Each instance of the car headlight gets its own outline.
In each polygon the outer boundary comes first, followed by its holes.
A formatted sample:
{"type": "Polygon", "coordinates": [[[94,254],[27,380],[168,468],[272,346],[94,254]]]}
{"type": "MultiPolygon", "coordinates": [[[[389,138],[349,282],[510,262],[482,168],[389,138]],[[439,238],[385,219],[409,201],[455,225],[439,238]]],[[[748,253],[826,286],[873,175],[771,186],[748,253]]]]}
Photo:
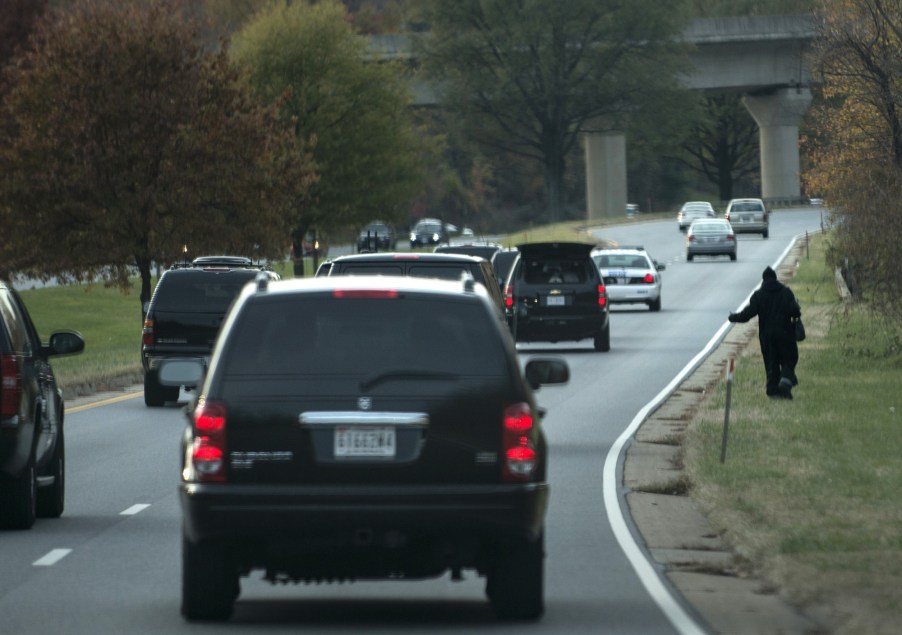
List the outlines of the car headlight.
{"type": "Polygon", "coordinates": [[[415,241],[416,239],[416,234],[413,232],[411,232],[410,235],[410,241],[415,241]]]}

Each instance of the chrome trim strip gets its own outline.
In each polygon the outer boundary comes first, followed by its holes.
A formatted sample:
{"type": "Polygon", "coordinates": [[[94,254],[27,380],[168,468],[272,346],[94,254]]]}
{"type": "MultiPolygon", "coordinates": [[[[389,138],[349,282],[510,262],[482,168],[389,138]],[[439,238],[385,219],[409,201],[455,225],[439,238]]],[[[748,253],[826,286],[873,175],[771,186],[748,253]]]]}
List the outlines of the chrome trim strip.
{"type": "Polygon", "coordinates": [[[298,418],[300,425],[313,427],[320,426],[353,425],[389,425],[399,427],[429,427],[429,414],[419,412],[377,412],[355,411],[315,411],[313,412],[301,412],[298,418]]]}

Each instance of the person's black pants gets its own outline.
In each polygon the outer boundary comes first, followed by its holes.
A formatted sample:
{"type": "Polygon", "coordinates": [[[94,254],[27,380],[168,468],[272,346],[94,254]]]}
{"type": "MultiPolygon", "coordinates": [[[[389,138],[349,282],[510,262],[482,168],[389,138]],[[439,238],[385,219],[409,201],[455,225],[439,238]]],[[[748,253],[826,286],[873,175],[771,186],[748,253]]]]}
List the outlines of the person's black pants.
{"type": "Polygon", "coordinates": [[[778,386],[781,379],[785,378],[792,382],[793,387],[798,383],[795,371],[795,367],[798,361],[798,350],[797,343],[791,338],[783,336],[766,336],[760,338],[761,349],[766,373],[766,393],[771,396],[780,394],[778,386]]]}

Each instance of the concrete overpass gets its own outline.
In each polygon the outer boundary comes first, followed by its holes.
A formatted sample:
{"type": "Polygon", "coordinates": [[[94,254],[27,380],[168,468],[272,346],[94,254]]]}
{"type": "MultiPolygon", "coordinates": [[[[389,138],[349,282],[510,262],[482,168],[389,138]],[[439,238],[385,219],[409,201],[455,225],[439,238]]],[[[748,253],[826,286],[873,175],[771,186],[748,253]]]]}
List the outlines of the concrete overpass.
{"type": "MultiPolygon", "coordinates": [[[[743,101],[759,128],[762,197],[766,199],[797,199],[801,197],[798,127],[811,102],[811,77],[805,55],[815,34],[815,24],[812,16],[777,16],[773,17],[734,17],[694,20],[682,36],[695,46],[690,57],[694,70],[682,79],[692,89],[742,93],[743,101]]],[[[589,219],[623,214],[627,200],[626,155],[626,134],[622,131],[587,131],[585,146],[588,215],[589,219]]]]}
{"type": "MultiPolygon", "coordinates": [[[[683,38],[695,47],[690,56],[694,70],[681,79],[691,89],[742,93],[744,104],[759,127],[762,197],[766,199],[797,199],[801,196],[798,127],[811,102],[811,76],[805,57],[817,30],[812,16],[746,16],[694,20],[683,34],[683,38]]],[[[627,130],[585,130],[585,148],[588,215],[590,219],[623,214],[627,201],[627,177],[626,172],[627,130]]],[[[371,39],[371,54],[382,59],[409,57],[409,48],[403,35],[371,39]]],[[[435,99],[426,86],[415,87],[416,102],[422,104],[435,103],[435,99]]]]}

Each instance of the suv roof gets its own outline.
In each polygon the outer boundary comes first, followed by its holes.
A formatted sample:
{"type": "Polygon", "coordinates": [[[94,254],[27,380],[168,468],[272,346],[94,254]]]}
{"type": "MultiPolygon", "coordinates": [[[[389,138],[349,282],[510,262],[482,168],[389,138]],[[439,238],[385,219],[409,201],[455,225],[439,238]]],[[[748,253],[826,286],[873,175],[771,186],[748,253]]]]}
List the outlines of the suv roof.
{"type": "Polygon", "coordinates": [[[331,277],[339,275],[396,275],[457,280],[465,272],[486,287],[499,309],[503,309],[503,300],[501,290],[490,263],[484,258],[456,253],[385,252],[381,253],[354,254],[338,257],[333,260],[327,275],[331,277]]]}
{"type": "Polygon", "coordinates": [[[217,267],[236,268],[243,268],[272,271],[272,267],[262,263],[254,263],[251,258],[239,256],[229,256],[222,255],[218,256],[206,256],[198,257],[189,262],[175,263],[170,266],[170,269],[201,268],[217,267]]]}

